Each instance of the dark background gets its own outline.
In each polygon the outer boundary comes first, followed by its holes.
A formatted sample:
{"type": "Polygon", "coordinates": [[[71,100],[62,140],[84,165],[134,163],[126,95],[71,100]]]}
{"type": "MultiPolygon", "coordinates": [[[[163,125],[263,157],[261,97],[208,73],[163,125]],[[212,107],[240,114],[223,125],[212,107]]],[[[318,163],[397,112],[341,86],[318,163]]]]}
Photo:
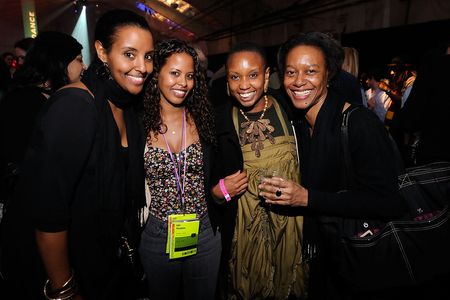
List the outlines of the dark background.
{"type": "MultiPolygon", "coordinates": [[[[341,35],[341,42],[342,46],[353,47],[357,49],[359,53],[359,62],[360,64],[359,73],[365,72],[372,67],[385,67],[391,60],[394,56],[401,56],[411,63],[417,68],[430,51],[434,51],[438,48],[443,50],[446,43],[450,43],[450,20],[445,20],[426,23],[382,29],[345,34],[341,35]]],[[[224,63],[226,58],[226,54],[215,55],[209,56],[209,68],[214,71],[218,70],[224,63]]],[[[276,62],[276,55],[279,45],[265,48],[267,52],[270,66],[274,66],[276,62]]]]}

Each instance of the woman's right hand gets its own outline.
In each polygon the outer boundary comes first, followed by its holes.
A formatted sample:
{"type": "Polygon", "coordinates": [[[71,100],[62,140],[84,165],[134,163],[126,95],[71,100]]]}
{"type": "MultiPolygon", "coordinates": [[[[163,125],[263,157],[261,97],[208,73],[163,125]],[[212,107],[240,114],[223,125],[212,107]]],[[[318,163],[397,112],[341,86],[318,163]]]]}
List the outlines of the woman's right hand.
{"type": "Polygon", "coordinates": [[[261,191],[259,195],[266,199],[266,203],[270,204],[287,206],[296,207],[304,207],[308,206],[308,190],[299,184],[291,180],[286,180],[282,178],[278,177],[273,177],[271,178],[265,178],[264,180],[258,187],[261,191]]]}
{"type": "MultiPolygon", "coordinates": [[[[224,184],[227,191],[231,197],[234,197],[243,193],[244,193],[247,188],[248,184],[248,180],[246,171],[239,170],[235,173],[225,177],[224,180],[224,184]]],[[[212,192],[215,197],[219,199],[223,199],[224,197],[219,184],[219,183],[213,187],[212,192]]]]}

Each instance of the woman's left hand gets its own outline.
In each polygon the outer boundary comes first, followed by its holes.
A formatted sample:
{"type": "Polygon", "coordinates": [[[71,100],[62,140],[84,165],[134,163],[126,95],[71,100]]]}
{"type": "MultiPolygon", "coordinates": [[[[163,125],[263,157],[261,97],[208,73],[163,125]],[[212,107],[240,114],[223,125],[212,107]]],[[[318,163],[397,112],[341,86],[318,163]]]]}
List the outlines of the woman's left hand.
{"type": "Polygon", "coordinates": [[[273,177],[271,178],[265,178],[264,181],[257,187],[262,191],[258,194],[266,199],[266,203],[280,205],[296,207],[303,206],[303,207],[308,205],[308,190],[296,183],[290,180],[286,180],[282,178],[278,177],[273,177]]]}

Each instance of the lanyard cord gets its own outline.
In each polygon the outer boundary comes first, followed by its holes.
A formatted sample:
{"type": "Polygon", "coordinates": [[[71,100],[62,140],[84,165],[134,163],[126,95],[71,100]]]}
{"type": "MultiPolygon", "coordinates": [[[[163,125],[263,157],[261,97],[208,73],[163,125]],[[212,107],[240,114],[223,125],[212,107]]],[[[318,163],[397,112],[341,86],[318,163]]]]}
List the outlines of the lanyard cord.
{"type": "Polygon", "coordinates": [[[185,114],[185,109],[183,109],[182,135],[181,137],[180,148],[179,155],[180,153],[180,158],[176,160],[175,159],[172,151],[164,133],[162,134],[164,139],[172,162],[174,167],[174,172],[177,185],[177,188],[180,193],[180,198],[183,211],[185,207],[184,191],[186,176],[186,137],[185,126],[186,128],[185,119],[186,121],[185,114]],[[181,182],[181,155],[184,148],[184,155],[183,176],[183,182],[181,182]]]}

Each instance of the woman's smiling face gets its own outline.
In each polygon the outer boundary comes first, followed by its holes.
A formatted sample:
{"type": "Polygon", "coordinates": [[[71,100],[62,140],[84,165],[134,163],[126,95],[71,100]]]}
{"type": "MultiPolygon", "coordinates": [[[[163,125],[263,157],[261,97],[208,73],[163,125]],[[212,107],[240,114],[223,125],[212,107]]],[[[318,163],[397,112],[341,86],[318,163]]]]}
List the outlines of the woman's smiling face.
{"type": "Polygon", "coordinates": [[[236,52],[230,56],[227,62],[227,80],[230,93],[243,107],[252,108],[263,95],[265,86],[268,84],[269,74],[269,68],[265,68],[264,60],[258,52],[243,51],[241,52],[236,52]]]}
{"type": "Polygon", "coordinates": [[[193,57],[186,53],[182,52],[180,53],[175,53],[168,57],[165,63],[162,67],[158,75],[158,87],[160,92],[161,100],[166,102],[174,106],[181,106],[186,98],[194,87],[195,79],[194,80],[195,71],[193,57]]]}
{"type": "Polygon", "coordinates": [[[316,104],[325,100],[327,93],[328,72],[323,52],[318,47],[303,45],[299,45],[289,51],[286,60],[284,78],[284,87],[294,106],[299,109],[308,109],[316,104]]]}
{"type": "Polygon", "coordinates": [[[154,48],[152,35],[149,31],[133,25],[128,25],[118,29],[115,34],[115,39],[108,53],[102,46],[99,56],[102,61],[108,64],[113,79],[125,90],[132,94],[137,94],[142,91],[146,79],[153,70],[153,61],[152,57],[154,48]]]}

